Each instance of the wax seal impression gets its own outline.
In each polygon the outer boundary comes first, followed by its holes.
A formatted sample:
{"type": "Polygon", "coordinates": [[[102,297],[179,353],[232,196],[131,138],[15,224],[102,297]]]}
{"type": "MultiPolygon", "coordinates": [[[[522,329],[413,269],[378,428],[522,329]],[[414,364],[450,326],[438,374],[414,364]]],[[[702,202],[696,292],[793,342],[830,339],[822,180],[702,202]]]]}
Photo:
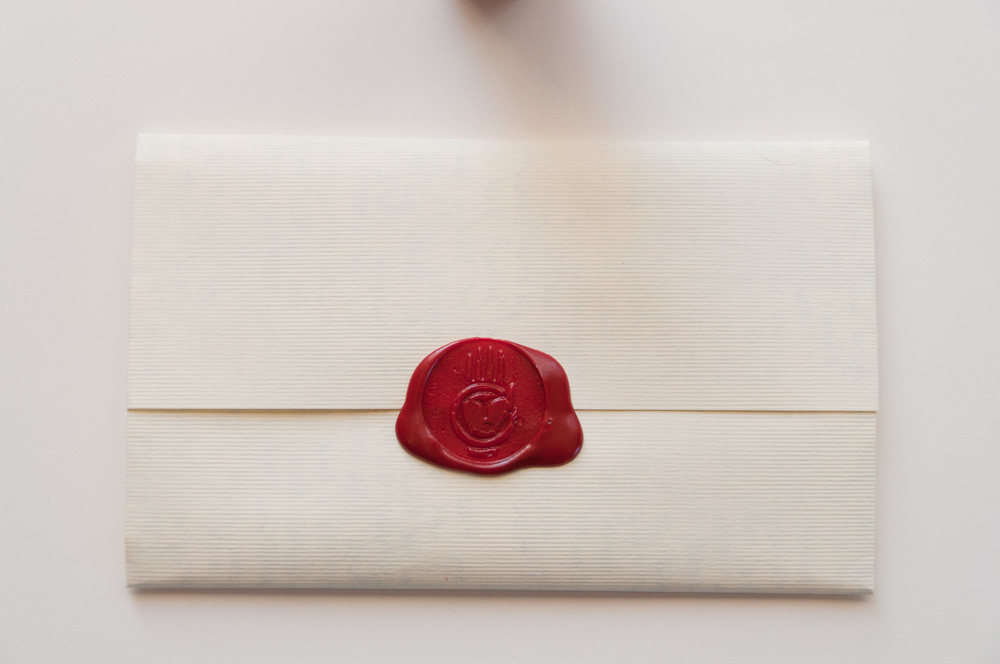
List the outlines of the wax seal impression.
{"type": "Polygon", "coordinates": [[[415,456],[441,466],[481,474],[496,474],[527,466],[552,466],[565,464],[575,458],[582,446],[582,429],[571,403],[568,379],[563,367],[550,355],[512,342],[485,338],[472,338],[453,342],[434,351],[418,365],[410,381],[405,401],[396,423],[397,438],[403,447],[415,456]]]}

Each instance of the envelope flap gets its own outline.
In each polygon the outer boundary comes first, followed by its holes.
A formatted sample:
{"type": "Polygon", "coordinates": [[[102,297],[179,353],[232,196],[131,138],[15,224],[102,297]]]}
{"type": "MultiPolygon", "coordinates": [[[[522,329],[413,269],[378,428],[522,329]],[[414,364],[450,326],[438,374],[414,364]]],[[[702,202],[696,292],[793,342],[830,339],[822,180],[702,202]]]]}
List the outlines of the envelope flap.
{"type": "Polygon", "coordinates": [[[430,350],[460,337],[502,337],[551,353],[570,375],[574,403],[579,409],[686,410],[874,411],[877,407],[875,292],[870,162],[866,143],[541,145],[524,143],[263,137],[142,136],[137,153],[130,328],[129,406],[134,409],[384,409],[400,407],[411,370],[430,350]]]}

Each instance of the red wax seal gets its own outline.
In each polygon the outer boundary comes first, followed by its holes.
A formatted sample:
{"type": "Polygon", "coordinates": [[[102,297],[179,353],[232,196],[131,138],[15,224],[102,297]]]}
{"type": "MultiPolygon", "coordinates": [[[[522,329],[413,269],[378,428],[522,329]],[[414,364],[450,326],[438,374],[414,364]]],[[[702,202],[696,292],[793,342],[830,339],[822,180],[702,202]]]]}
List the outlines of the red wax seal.
{"type": "Polygon", "coordinates": [[[543,466],[560,465],[570,461],[579,453],[582,443],[582,430],[571,403],[568,379],[562,366],[550,355],[507,341],[483,338],[472,338],[454,342],[435,350],[418,365],[410,381],[405,402],[396,423],[396,435],[403,447],[415,456],[442,466],[482,474],[500,473],[531,465],[543,466]]]}

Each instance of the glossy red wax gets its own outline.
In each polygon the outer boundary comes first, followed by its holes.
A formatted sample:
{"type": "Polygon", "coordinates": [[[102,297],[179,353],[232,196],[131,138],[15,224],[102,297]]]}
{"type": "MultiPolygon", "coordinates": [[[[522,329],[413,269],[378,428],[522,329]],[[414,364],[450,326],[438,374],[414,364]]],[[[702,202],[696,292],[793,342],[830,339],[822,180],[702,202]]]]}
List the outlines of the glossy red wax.
{"type": "Polygon", "coordinates": [[[413,455],[440,466],[481,474],[495,474],[526,466],[553,466],[570,462],[582,447],[582,429],[571,402],[568,378],[561,365],[548,354],[507,341],[484,338],[472,338],[453,342],[432,352],[417,367],[410,381],[405,401],[396,423],[396,434],[401,445],[413,455]]]}

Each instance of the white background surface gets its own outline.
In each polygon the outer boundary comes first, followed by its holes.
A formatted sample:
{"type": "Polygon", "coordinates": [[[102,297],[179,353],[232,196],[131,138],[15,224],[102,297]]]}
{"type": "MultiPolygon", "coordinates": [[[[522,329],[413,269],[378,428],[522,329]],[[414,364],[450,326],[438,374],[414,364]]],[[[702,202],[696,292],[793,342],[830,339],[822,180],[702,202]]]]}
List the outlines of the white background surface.
{"type": "Polygon", "coordinates": [[[1000,221],[1000,5],[996,2],[571,2],[567,0],[340,2],[0,2],[0,592],[0,662],[116,661],[537,661],[1000,662],[1000,318],[998,308],[1000,221]],[[137,131],[425,136],[524,136],[551,130],[651,139],[871,139],[874,160],[879,294],[881,401],[879,440],[877,589],[868,599],[681,596],[388,593],[131,593],[124,588],[122,524],[131,157],[137,131]]]}

